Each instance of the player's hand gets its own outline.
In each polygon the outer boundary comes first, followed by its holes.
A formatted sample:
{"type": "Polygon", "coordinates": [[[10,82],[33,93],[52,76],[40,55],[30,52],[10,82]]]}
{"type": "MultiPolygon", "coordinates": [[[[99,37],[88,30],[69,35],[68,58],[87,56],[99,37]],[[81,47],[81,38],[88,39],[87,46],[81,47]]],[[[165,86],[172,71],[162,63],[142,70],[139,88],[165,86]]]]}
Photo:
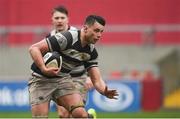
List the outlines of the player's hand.
{"type": "Polygon", "coordinates": [[[119,95],[117,91],[118,90],[108,90],[108,89],[107,85],[105,89],[103,96],[104,95],[108,98],[113,99],[117,99],[119,98],[115,97],[119,95]]]}
{"type": "Polygon", "coordinates": [[[41,71],[47,76],[54,77],[52,76],[57,76],[60,70],[60,68],[48,67],[50,68],[45,68],[42,70],[41,71]]]}

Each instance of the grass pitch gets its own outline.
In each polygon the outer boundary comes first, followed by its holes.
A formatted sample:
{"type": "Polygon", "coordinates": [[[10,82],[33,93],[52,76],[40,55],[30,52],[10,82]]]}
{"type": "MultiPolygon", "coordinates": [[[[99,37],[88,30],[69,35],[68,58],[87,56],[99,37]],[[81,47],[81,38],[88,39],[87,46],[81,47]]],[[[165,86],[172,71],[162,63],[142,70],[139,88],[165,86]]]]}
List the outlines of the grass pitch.
{"type": "MultiPolygon", "coordinates": [[[[180,112],[178,111],[164,112],[166,111],[161,111],[157,112],[145,112],[129,113],[97,113],[97,118],[180,118],[180,112]]],[[[0,112],[0,118],[31,118],[31,113],[29,112],[0,112]]],[[[58,118],[57,113],[55,112],[50,112],[49,114],[49,118],[58,118]]]]}

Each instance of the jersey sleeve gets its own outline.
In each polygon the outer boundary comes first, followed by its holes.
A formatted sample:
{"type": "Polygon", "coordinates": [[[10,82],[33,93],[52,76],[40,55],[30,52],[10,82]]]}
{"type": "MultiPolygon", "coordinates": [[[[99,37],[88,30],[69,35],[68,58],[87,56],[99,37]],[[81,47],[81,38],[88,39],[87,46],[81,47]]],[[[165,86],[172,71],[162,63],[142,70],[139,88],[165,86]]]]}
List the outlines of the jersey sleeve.
{"type": "Polygon", "coordinates": [[[92,67],[98,67],[98,54],[95,48],[91,53],[91,59],[85,62],[84,65],[87,70],[91,68],[92,67]]]}
{"type": "Polygon", "coordinates": [[[48,44],[50,51],[55,51],[59,52],[65,49],[72,44],[72,37],[71,33],[67,31],[68,32],[58,33],[52,36],[47,37],[46,40],[48,44]]]}

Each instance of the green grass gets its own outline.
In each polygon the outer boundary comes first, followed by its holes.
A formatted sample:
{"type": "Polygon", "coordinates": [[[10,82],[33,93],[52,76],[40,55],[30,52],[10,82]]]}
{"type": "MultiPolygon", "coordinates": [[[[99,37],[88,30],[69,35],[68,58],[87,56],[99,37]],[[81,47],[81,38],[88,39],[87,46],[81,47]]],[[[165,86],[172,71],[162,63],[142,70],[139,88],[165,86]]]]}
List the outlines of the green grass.
{"type": "MultiPolygon", "coordinates": [[[[165,112],[161,111],[159,112],[145,112],[129,113],[98,113],[97,116],[99,118],[180,118],[180,114],[179,110],[178,112],[173,111],[169,112],[165,112]]],[[[0,112],[0,118],[31,118],[31,113],[29,112],[0,112]]],[[[57,113],[55,112],[51,112],[49,115],[50,118],[57,118],[57,113]]]]}

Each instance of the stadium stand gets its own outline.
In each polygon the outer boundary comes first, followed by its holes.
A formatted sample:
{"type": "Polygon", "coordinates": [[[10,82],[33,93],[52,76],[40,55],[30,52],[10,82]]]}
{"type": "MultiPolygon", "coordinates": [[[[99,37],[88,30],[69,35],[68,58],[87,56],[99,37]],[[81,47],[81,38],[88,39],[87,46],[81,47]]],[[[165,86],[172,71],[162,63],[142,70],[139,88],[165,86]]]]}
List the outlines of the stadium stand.
{"type": "Polygon", "coordinates": [[[165,45],[180,43],[180,18],[178,14],[180,13],[179,6],[180,8],[180,1],[176,0],[173,1],[169,0],[153,0],[146,2],[142,0],[138,0],[138,6],[137,1],[125,0],[127,1],[115,0],[112,3],[110,0],[102,1],[90,0],[92,1],[83,1],[79,0],[75,1],[66,1],[54,0],[50,2],[47,0],[43,0],[43,7],[41,1],[21,0],[0,0],[0,13],[3,17],[0,21],[0,30],[1,34],[5,32],[8,36],[7,41],[8,45],[12,46],[17,45],[32,44],[33,40],[40,33],[49,30],[51,10],[54,6],[62,3],[67,6],[70,11],[70,23],[73,25],[78,25],[82,24],[83,20],[87,14],[93,14],[91,13],[99,14],[103,15],[107,20],[107,33],[104,33],[104,38],[101,43],[104,44],[127,44],[140,45],[144,43],[142,38],[143,34],[147,32],[147,29],[154,29],[155,31],[154,35],[155,39],[155,44],[167,44],[165,45]],[[81,5],[76,3],[80,2],[81,5]],[[93,4],[96,3],[96,5],[93,4]]]}

